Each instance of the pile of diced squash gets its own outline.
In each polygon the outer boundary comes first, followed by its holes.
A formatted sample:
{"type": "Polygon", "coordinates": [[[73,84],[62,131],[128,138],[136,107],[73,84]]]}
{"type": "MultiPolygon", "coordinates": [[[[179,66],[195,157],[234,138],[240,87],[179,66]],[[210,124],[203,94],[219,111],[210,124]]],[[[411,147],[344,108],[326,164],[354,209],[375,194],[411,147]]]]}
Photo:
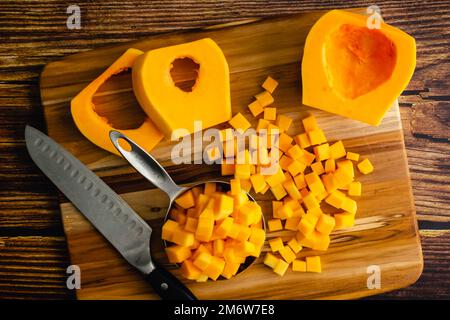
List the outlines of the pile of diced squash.
{"type": "Polygon", "coordinates": [[[170,263],[181,263],[181,273],[185,278],[201,282],[209,279],[216,280],[220,276],[229,279],[237,273],[241,265],[246,261],[247,257],[258,258],[265,241],[265,233],[262,223],[262,211],[260,206],[249,198],[246,192],[240,189],[239,182],[232,182],[229,190],[223,190],[224,185],[211,182],[191,188],[178,197],[169,213],[169,218],[162,227],[162,239],[172,243],[165,250],[170,263]]]}
{"type": "MultiPolygon", "coordinates": [[[[256,95],[254,101],[247,106],[254,117],[259,117],[256,129],[256,135],[262,129],[266,129],[266,142],[262,151],[260,146],[257,157],[254,149],[237,150],[235,137],[227,133],[230,129],[223,129],[223,157],[221,167],[223,176],[234,175],[231,184],[248,192],[253,188],[254,192],[264,194],[270,189],[275,199],[272,203],[274,217],[267,221],[268,230],[273,232],[285,229],[293,231],[295,235],[285,243],[278,237],[269,240],[271,251],[265,256],[264,263],[279,275],[283,275],[291,262],[293,271],[321,272],[321,261],[319,256],[308,256],[305,261],[297,259],[297,255],[304,247],[322,251],[327,250],[330,243],[330,233],[335,230],[353,226],[357,209],[355,198],[361,196],[361,183],[355,180],[354,163],[362,174],[370,174],[374,168],[367,158],[360,161],[360,154],[347,152],[342,141],[328,142],[324,133],[319,127],[314,115],[310,115],[302,120],[304,132],[293,137],[286,133],[293,123],[293,118],[277,113],[277,109],[272,106],[274,102],[273,93],[279,83],[269,76],[263,84],[264,91],[256,95]],[[262,174],[262,169],[266,164],[276,146],[270,136],[273,132],[278,134],[278,167],[274,174],[268,175],[262,174]],[[229,157],[241,154],[243,150],[245,163],[228,161],[229,157]],[[323,213],[323,202],[334,208],[332,213],[323,213]]],[[[234,129],[244,131],[250,128],[252,124],[239,112],[228,122],[234,129]]]]}

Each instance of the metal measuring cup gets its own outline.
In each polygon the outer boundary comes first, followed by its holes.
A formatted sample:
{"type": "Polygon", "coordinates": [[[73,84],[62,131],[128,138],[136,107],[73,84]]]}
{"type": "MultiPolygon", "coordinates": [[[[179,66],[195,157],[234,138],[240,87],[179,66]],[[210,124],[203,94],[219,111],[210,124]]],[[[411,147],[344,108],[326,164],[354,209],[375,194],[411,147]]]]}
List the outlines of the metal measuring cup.
{"type": "MultiPolygon", "coordinates": [[[[142,175],[154,185],[161,190],[166,193],[169,198],[169,205],[165,215],[164,222],[168,219],[169,212],[173,205],[176,198],[185,192],[197,186],[203,185],[209,182],[214,182],[220,186],[222,190],[230,190],[230,183],[216,180],[212,180],[197,182],[184,187],[177,185],[161,165],[152,156],[133,141],[123,134],[113,129],[109,134],[113,144],[119,152],[129,163],[134,169],[142,175]],[[124,149],[119,142],[121,138],[127,142],[131,149],[129,150],[124,149]]],[[[250,256],[239,266],[238,274],[247,269],[257,258],[250,256]]],[[[262,229],[266,232],[264,216],[262,213],[261,219],[262,229]]],[[[246,194],[251,201],[256,202],[254,198],[248,193],[246,194]]],[[[167,248],[168,244],[165,240],[164,244],[167,248]]]]}

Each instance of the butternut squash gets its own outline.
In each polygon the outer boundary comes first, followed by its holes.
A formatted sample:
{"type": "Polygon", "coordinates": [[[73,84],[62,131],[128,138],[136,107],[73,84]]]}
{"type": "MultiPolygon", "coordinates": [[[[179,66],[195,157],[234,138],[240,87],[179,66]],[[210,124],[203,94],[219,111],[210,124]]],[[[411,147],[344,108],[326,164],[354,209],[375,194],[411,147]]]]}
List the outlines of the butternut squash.
{"type": "Polygon", "coordinates": [[[413,74],[416,62],[416,48],[414,38],[402,31],[385,23],[381,23],[381,29],[370,29],[366,27],[367,16],[360,15],[339,10],[332,10],[321,17],[311,29],[307,37],[305,45],[302,64],[303,104],[367,123],[371,125],[379,125],[384,115],[407,85],[413,74]]]}
{"type": "MultiPolygon", "coordinates": [[[[110,77],[134,66],[136,58],[142,55],[142,51],[136,49],[130,48],[99,76],[72,99],[71,104],[71,114],[76,125],[82,134],[94,144],[112,153],[119,155],[119,153],[110,140],[109,136],[109,132],[114,129],[109,123],[107,119],[97,114],[95,110],[95,106],[92,101],[94,95],[103,83],[107,81],[110,77]]],[[[136,129],[124,130],[116,130],[122,133],[137,143],[147,151],[149,151],[164,137],[161,133],[150,119],[147,117],[140,127],[136,129]]]]}
{"type": "Polygon", "coordinates": [[[143,109],[157,125],[167,138],[171,138],[172,133],[176,133],[175,138],[182,136],[182,132],[174,131],[180,128],[186,129],[190,133],[195,132],[194,121],[202,120],[202,129],[207,128],[229,120],[231,116],[230,89],[228,64],[220,47],[211,39],[206,38],[197,41],[151,50],[142,55],[138,58],[132,71],[133,87],[136,97],[143,109]],[[192,59],[199,66],[197,79],[191,91],[187,92],[176,86],[170,73],[175,59],[186,58],[192,59]]]}

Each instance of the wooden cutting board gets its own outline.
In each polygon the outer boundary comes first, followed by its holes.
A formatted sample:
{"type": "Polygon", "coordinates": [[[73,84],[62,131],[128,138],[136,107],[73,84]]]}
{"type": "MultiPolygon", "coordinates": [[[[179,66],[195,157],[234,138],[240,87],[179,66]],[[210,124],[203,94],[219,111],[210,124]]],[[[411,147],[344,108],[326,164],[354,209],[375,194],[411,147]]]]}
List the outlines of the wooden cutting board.
{"type": "MultiPolygon", "coordinates": [[[[216,41],[222,49],[228,61],[230,70],[233,113],[241,112],[255,124],[257,120],[253,118],[246,107],[253,95],[261,91],[260,85],[268,74],[278,79],[280,84],[274,95],[278,111],[296,119],[288,134],[297,134],[301,131],[300,119],[310,113],[314,114],[330,141],[342,139],[347,149],[370,158],[376,169],[372,175],[356,177],[363,183],[363,195],[358,202],[359,207],[355,227],[332,233],[332,242],[328,251],[318,253],[322,256],[323,272],[319,274],[287,272],[284,277],[279,277],[262,264],[261,258],[247,270],[230,280],[203,283],[185,282],[200,299],[256,299],[357,298],[408,286],[417,280],[423,268],[423,263],[398,105],[394,104],[378,128],[303,106],[301,102],[300,64],[304,42],[310,28],[324,12],[313,12],[279,19],[247,21],[183,33],[165,34],[130,43],[79,53],[47,65],[41,75],[41,95],[49,135],[71,152],[101,177],[129,203],[153,228],[152,248],[155,259],[164,263],[176,276],[180,276],[179,270],[167,263],[160,240],[160,228],[167,205],[167,199],[161,191],[156,190],[120,158],[98,148],[82,136],[73,123],[69,110],[70,100],[85,86],[96,77],[129,47],[147,50],[208,37],[216,41]],[[368,269],[371,265],[379,266],[381,271],[381,289],[367,289],[368,269]]],[[[158,298],[148,285],[93,228],[65,198],[61,197],[61,211],[72,264],[80,265],[82,288],[76,292],[79,299],[153,299],[158,298]]],[[[95,101],[99,113],[106,113],[115,124],[124,127],[136,126],[143,117],[133,97],[129,74],[122,74],[107,82],[96,96],[95,101]]],[[[151,152],[165,167],[178,183],[187,183],[221,176],[219,166],[197,165],[173,165],[170,160],[171,141],[163,141],[151,152]]],[[[271,215],[271,196],[269,191],[265,196],[256,195],[267,218],[271,215]]],[[[287,239],[293,234],[287,231],[268,233],[268,239],[279,236],[287,239]]],[[[299,258],[315,253],[307,249],[299,252],[299,258]]],[[[267,242],[264,251],[268,250],[267,242]]]]}

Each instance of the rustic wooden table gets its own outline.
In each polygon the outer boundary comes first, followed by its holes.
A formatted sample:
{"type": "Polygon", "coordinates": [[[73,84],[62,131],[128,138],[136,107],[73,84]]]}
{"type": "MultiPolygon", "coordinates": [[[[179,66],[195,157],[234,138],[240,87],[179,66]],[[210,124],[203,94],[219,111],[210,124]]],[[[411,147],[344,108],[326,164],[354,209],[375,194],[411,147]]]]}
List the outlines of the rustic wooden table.
{"type": "MultiPolygon", "coordinates": [[[[317,9],[369,6],[373,1],[295,1],[291,0],[269,1],[245,0],[211,1],[144,1],[131,0],[95,2],[91,1],[29,0],[27,1],[0,1],[0,248],[0,298],[35,299],[74,299],[74,293],[66,288],[66,269],[69,263],[55,188],[32,163],[25,148],[23,132],[26,123],[45,130],[39,94],[39,74],[46,63],[70,54],[106,45],[137,39],[160,32],[176,31],[250,18],[275,16],[317,9]],[[81,30],[70,30],[66,27],[67,7],[74,2],[81,8],[81,30]]],[[[417,42],[417,67],[412,81],[399,99],[425,263],[423,274],[417,283],[410,287],[383,295],[375,298],[450,298],[450,169],[450,89],[450,1],[377,1],[385,20],[414,36],[417,42]]]]}

